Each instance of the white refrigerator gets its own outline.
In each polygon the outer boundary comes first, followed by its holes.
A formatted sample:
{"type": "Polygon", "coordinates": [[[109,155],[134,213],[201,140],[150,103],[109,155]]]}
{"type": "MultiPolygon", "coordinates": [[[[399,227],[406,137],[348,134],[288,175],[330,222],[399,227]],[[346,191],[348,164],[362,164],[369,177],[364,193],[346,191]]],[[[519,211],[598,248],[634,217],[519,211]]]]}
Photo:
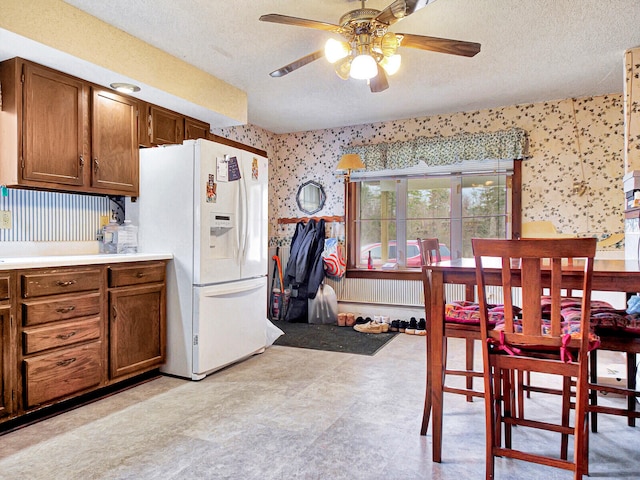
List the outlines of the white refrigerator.
{"type": "Polygon", "coordinates": [[[131,213],[130,218],[139,225],[139,252],[172,252],[174,257],[169,264],[167,279],[167,360],[161,371],[173,375],[198,380],[217,370],[265,349],[267,316],[267,240],[268,162],[266,158],[235,148],[204,140],[188,140],[182,144],[140,150],[140,191],[138,199],[127,206],[131,213]]]}

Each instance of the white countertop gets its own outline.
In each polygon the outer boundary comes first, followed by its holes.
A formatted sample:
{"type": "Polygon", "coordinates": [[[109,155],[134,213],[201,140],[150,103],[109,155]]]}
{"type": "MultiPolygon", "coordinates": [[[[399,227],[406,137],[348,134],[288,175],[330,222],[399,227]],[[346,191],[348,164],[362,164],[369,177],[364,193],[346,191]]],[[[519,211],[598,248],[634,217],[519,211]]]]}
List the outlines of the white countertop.
{"type": "Polygon", "coordinates": [[[30,268],[54,267],[67,266],[115,263],[160,260],[165,260],[172,259],[173,255],[169,253],[160,253],[156,254],[144,253],[138,253],[134,254],[96,254],[74,255],[31,256],[27,257],[16,257],[0,258],[0,271],[30,268]]]}

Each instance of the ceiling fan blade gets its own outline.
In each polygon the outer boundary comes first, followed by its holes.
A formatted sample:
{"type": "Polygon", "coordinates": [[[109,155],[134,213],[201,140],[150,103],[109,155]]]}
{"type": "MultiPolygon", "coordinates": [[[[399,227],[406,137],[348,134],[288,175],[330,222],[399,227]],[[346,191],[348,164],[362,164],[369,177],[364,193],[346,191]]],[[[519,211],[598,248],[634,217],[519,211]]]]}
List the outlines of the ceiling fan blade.
{"type": "Polygon", "coordinates": [[[314,61],[324,56],[323,50],[319,50],[317,51],[298,59],[293,62],[274,71],[270,73],[270,76],[275,77],[281,77],[314,61]]]}
{"type": "Polygon", "coordinates": [[[407,47],[449,54],[471,57],[480,52],[481,45],[478,43],[454,40],[428,36],[424,36],[411,34],[397,33],[398,38],[402,37],[400,44],[401,47],[407,47]]]}
{"type": "Polygon", "coordinates": [[[375,20],[379,22],[391,25],[405,17],[424,7],[436,0],[395,0],[378,15],[375,20]]]}
{"type": "Polygon", "coordinates": [[[383,67],[378,64],[377,66],[378,70],[377,76],[370,79],[369,82],[370,89],[372,93],[378,93],[388,89],[389,85],[385,71],[383,67]]]}
{"type": "Polygon", "coordinates": [[[262,16],[258,19],[262,21],[304,27],[316,29],[338,33],[342,33],[342,28],[338,25],[306,19],[278,14],[267,14],[262,16]]]}

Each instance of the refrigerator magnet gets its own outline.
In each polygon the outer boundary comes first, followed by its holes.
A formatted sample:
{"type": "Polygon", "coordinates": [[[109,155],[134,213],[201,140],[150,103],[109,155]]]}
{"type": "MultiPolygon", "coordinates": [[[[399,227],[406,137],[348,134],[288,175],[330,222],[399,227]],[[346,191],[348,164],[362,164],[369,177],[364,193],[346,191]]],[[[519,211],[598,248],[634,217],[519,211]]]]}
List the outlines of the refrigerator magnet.
{"type": "Polygon", "coordinates": [[[251,172],[252,179],[257,181],[259,176],[258,162],[258,158],[253,157],[252,161],[251,172]]]}
{"type": "Polygon", "coordinates": [[[224,158],[216,157],[216,171],[218,182],[226,182],[228,178],[228,160],[226,156],[224,158]]]}
{"type": "Polygon", "coordinates": [[[208,181],[206,187],[206,203],[216,203],[217,197],[217,186],[214,180],[215,179],[213,174],[208,174],[208,181]]]}
{"type": "Polygon", "coordinates": [[[235,181],[240,179],[241,177],[240,169],[239,168],[238,161],[236,157],[230,157],[228,163],[228,180],[231,181],[235,181]]]}

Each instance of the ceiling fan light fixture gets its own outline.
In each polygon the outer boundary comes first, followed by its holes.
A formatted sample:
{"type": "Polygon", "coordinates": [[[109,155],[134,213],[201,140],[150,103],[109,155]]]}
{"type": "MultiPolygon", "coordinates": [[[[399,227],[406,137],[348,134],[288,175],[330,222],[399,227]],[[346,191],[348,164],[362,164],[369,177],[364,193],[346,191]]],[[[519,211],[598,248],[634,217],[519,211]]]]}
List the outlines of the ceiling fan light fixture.
{"type": "Polygon", "coordinates": [[[347,81],[350,77],[350,73],[351,67],[352,57],[348,56],[334,64],[335,72],[342,79],[347,81]]]}
{"type": "Polygon", "coordinates": [[[377,64],[374,58],[368,54],[360,54],[355,57],[351,63],[350,76],[355,79],[367,80],[377,76],[377,64]]]}
{"type": "Polygon", "coordinates": [[[395,33],[388,32],[380,38],[380,50],[383,55],[387,57],[394,55],[397,51],[400,43],[395,33]]]}
{"type": "Polygon", "coordinates": [[[324,48],[325,58],[332,64],[348,56],[350,52],[350,47],[348,43],[331,38],[327,40],[324,48]]]}
{"type": "Polygon", "coordinates": [[[394,75],[399,69],[401,65],[401,57],[398,53],[384,58],[380,62],[380,64],[388,75],[394,75]]]}

